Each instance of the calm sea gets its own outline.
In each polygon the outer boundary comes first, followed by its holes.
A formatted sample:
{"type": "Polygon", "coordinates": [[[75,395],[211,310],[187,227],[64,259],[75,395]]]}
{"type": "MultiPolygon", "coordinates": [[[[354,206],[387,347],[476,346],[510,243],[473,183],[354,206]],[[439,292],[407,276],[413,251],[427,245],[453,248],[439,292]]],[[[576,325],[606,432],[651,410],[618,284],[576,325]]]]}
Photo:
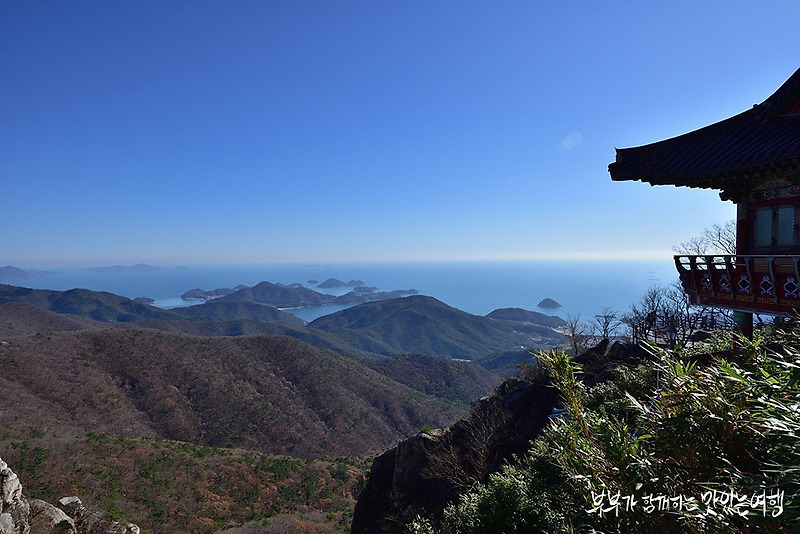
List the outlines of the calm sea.
{"type": "MultiPolygon", "coordinates": [[[[99,291],[107,291],[130,298],[149,297],[156,300],[156,305],[165,308],[197,304],[181,300],[179,296],[189,289],[199,288],[208,290],[242,284],[251,286],[263,281],[288,284],[302,283],[313,289],[310,280],[321,282],[332,277],[345,281],[360,280],[383,291],[399,289],[417,289],[421,294],[430,295],[454,307],[473,314],[484,315],[497,308],[516,307],[562,316],[578,315],[587,320],[606,306],[621,312],[625,311],[652,285],[668,285],[678,278],[671,258],[665,257],[663,261],[633,261],[619,262],[597,261],[522,261],[360,263],[306,264],[288,264],[167,267],[151,272],[97,272],[78,269],[57,269],[59,274],[21,284],[31,288],[63,290],[79,287],[99,291]],[[535,306],[546,297],[556,300],[563,306],[555,310],[542,310],[535,306]]],[[[288,311],[308,321],[343,308],[336,305],[288,311]]],[[[348,290],[318,290],[339,295],[348,290]]]]}

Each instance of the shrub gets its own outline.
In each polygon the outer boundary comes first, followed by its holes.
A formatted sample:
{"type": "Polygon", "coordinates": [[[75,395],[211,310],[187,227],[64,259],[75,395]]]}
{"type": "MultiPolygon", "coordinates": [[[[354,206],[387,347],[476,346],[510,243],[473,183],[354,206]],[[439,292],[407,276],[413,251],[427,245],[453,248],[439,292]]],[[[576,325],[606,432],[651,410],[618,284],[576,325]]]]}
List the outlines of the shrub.
{"type": "Polygon", "coordinates": [[[553,420],[534,444],[528,457],[494,475],[446,509],[440,524],[421,518],[412,525],[414,532],[456,534],[491,532],[575,530],[613,532],[647,531],[684,532],[741,532],[786,530],[800,520],[797,503],[800,479],[800,333],[790,324],[763,338],[750,341],[720,335],[708,344],[715,352],[724,349],[735,356],[727,360],[717,357],[687,358],[698,354],[677,353],[651,348],[653,360],[634,367],[617,369],[614,380],[588,389],[579,379],[580,369],[563,353],[539,354],[561,395],[567,415],[553,420]],[[738,508],[713,500],[714,490],[745,498],[738,508]],[[780,495],[783,507],[776,504],[780,495]]]}

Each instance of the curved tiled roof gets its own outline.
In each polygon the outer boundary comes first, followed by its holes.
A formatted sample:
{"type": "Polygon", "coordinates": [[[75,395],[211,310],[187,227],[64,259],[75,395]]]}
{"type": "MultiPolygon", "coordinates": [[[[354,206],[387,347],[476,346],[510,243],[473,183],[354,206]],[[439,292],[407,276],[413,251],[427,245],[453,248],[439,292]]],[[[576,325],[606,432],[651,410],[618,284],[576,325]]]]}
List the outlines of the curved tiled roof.
{"type": "Polygon", "coordinates": [[[616,161],[609,165],[609,171],[614,181],[638,180],[655,185],[672,185],[718,189],[731,189],[746,178],[747,172],[797,164],[800,160],[800,68],[776,92],[761,104],[730,118],[680,136],[650,144],[616,151],[616,161]]]}

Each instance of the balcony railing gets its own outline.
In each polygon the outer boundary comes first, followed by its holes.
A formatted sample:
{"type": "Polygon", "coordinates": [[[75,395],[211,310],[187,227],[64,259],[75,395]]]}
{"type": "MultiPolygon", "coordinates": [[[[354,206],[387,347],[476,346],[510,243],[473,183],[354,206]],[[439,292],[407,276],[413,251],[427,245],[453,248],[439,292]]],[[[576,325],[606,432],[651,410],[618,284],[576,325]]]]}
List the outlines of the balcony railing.
{"type": "Polygon", "coordinates": [[[774,314],[792,313],[800,308],[800,256],[778,255],[773,256],[755,255],[683,255],[674,257],[682,285],[694,304],[774,314]]]}

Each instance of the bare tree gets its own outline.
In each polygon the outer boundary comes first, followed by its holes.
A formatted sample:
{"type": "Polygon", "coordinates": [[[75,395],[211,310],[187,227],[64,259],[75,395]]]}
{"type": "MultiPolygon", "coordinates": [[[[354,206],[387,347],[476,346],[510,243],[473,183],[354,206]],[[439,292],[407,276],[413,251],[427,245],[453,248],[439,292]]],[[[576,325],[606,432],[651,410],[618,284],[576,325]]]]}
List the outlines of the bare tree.
{"type": "Polygon", "coordinates": [[[580,321],[580,313],[576,316],[568,315],[566,319],[566,325],[564,328],[564,333],[565,339],[574,355],[578,355],[584,352],[588,347],[592,338],[593,330],[590,324],[580,321]]]}
{"type": "Polygon", "coordinates": [[[442,480],[460,493],[470,490],[477,482],[485,482],[497,462],[493,455],[493,451],[508,438],[510,414],[504,410],[501,401],[489,404],[477,404],[472,408],[468,417],[457,423],[448,431],[426,446],[428,459],[422,473],[425,478],[442,480]]]}
{"type": "Polygon", "coordinates": [[[651,286],[639,302],[631,305],[629,312],[622,316],[622,322],[628,326],[630,336],[634,342],[642,341],[646,341],[654,337],[657,330],[658,318],[659,312],[662,307],[663,295],[663,288],[656,286],[651,286]]]}
{"type": "Polygon", "coordinates": [[[600,313],[594,316],[595,327],[602,337],[604,339],[609,339],[615,335],[622,323],[617,312],[609,307],[603,307],[600,313]]]}
{"type": "Polygon", "coordinates": [[[679,254],[686,255],[712,255],[716,254],[733,255],[736,253],[736,220],[730,220],[723,224],[715,224],[708,228],[704,229],[699,237],[694,237],[683,243],[678,246],[674,246],[673,250],[679,254]]]}
{"type": "Polygon", "coordinates": [[[715,224],[709,229],[704,230],[703,234],[707,241],[711,246],[713,250],[723,254],[736,255],[736,220],[730,220],[723,224],[715,224]]]}
{"type": "Polygon", "coordinates": [[[694,307],[678,282],[666,287],[652,286],[645,294],[639,302],[632,305],[630,311],[622,316],[622,321],[628,328],[633,341],[650,341],[661,343],[668,341],[667,333],[675,337],[669,341],[679,344],[684,344],[693,339],[694,334],[701,329],[711,330],[730,327],[730,313],[724,310],[710,307],[694,307]]]}

